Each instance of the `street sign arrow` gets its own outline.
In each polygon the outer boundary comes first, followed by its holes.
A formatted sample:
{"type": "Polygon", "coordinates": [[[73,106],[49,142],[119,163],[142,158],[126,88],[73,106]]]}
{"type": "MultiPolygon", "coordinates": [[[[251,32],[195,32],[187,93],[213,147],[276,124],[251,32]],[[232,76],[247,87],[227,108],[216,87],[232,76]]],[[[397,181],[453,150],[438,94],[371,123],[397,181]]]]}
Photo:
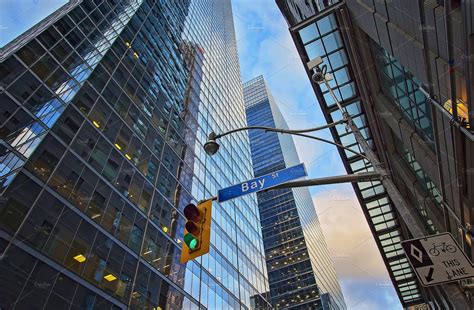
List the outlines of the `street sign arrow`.
{"type": "Polygon", "coordinates": [[[429,282],[433,281],[432,275],[433,276],[434,269],[435,268],[431,267],[430,268],[427,276],[425,276],[427,282],[429,282]]]}
{"type": "Polygon", "coordinates": [[[276,186],[302,177],[307,176],[306,170],[303,163],[301,164],[270,173],[229,187],[219,190],[217,197],[218,202],[222,202],[242,196],[252,193],[268,189],[276,186]]]}

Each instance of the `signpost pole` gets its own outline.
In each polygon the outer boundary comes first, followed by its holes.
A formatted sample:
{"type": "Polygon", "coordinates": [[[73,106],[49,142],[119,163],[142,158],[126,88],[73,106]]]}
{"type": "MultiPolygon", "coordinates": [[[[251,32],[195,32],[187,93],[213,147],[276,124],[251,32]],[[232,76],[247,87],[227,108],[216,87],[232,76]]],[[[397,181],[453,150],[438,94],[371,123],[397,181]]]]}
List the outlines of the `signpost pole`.
{"type": "Polygon", "coordinates": [[[334,176],[319,178],[297,181],[288,182],[271,188],[268,190],[287,188],[304,187],[322,185],[343,183],[354,182],[358,182],[374,180],[380,180],[381,176],[378,172],[363,172],[365,173],[350,174],[346,175],[334,176]]]}

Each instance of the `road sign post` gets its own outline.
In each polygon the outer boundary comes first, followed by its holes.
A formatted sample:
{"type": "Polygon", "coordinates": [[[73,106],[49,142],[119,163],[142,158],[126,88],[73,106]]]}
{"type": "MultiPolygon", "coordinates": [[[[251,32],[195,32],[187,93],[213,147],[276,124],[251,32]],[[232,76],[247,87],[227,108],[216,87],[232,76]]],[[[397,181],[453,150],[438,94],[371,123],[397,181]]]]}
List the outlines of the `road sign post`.
{"type": "Polygon", "coordinates": [[[414,239],[403,241],[401,244],[410,263],[423,286],[429,286],[438,285],[450,282],[458,281],[464,279],[474,277],[474,267],[467,256],[458,245],[450,233],[444,233],[436,235],[429,236],[422,238],[414,239]]]}
{"type": "Polygon", "coordinates": [[[306,170],[303,163],[265,175],[219,190],[217,198],[219,203],[252,193],[257,192],[271,188],[292,180],[307,176],[306,170]]]}

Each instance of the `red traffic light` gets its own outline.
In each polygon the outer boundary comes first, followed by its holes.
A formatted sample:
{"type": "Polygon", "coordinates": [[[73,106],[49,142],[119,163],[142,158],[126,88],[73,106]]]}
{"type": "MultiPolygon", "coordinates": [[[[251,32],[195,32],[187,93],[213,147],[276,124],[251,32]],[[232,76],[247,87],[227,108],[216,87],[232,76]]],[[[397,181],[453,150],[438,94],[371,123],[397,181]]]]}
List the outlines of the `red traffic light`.
{"type": "Polygon", "coordinates": [[[190,221],[195,222],[197,223],[202,221],[202,216],[200,211],[195,204],[188,204],[184,209],[184,214],[186,218],[190,221]]]}
{"type": "Polygon", "coordinates": [[[200,234],[200,229],[197,224],[191,221],[188,221],[185,225],[186,230],[190,233],[196,236],[200,234]]]}

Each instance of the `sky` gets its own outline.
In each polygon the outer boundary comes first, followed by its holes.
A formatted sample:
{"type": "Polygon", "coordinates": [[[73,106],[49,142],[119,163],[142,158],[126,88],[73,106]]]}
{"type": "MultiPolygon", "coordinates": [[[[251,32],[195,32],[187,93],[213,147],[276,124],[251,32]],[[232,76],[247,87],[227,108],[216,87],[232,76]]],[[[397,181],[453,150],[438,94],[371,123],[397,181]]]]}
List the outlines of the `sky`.
{"type": "Polygon", "coordinates": [[[59,8],[67,2],[66,0],[0,0],[0,48],[4,47],[5,45],[25,31],[59,8]]]}
{"type": "MultiPolygon", "coordinates": [[[[232,0],[233,4],[235,28],[241,68],[242,81],[246,81],[259,75],[263,74],[283,115],[291,129],[314,127],[326,124],[301,62],[288,31],[286,23],[273,0],[232,0]]],[[[333,259],[346,302],[349,309],[369,310],[374,309],[401,309],[401,307],[359,204],[350,185],[339,184],[314,187],[310,188],[315,207],[333,259]]],[[[0,0],[0,48],[64,4],[67,0],[0,0]]],[[[297,137],[295,141],[300,160],[305,163],[310,178],[342,174],[346,173],[335,147],[315,141],[297,137]]],[[[332,140],[328,130],[317,134],[321,137],[332,140]]]]}
{"type": "MultiPolygon", "coordinates": [[[[277,7],[274,0],[233,0],[234,21],[240,61],[242,81],[246,82],[262,73],[290,129],[299,129],[319,126],[326,123],[288,30],[287,24],[277,7]]],[[[370,310],[375,309],[402,309],[399,301],[360,206],[350,184],[316,186],[310,189],[315,206],[336,270],[348,309],[370,310]]],[[[346,174],[337,150],[331,145],[312,140],[296,137],[295,142],[300,159],[306,166],[310,178],[346,174]]],[[[330,132],[318,132],[318,136],[332,140],[330,132]]]]}

